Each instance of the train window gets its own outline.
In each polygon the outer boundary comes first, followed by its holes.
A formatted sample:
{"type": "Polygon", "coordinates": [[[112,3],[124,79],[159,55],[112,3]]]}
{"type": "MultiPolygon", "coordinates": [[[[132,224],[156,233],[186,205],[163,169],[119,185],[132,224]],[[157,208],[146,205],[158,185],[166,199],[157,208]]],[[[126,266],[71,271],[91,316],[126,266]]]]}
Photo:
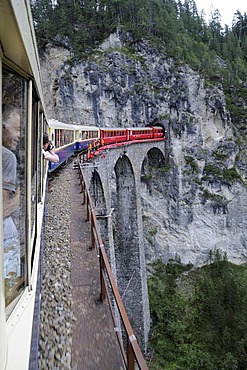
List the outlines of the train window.
{"type": "Polygon", "coordinates": [[[60,146],[63,146],[63,141],[64,137],[63,134],[63,130],[61,129],[59,129],[60,144],[60,146]]]}
{"type": "MultiPolygon", "coordinates": [[[[42,201],[41,200],[41,197],[43,193],[43,189],[42,174],[41,176],[42,170],[41,155],[38,155],[38,172],[37,170],[38,177],[37,181],[38,185],[38,202],[42,201]]],[[[38,153],[41,153],[42,150],[41,145],[40,143],[42,142],[43,134],[43,114],[41,113],[39,113],[39,131],[38,133],[39,137],[38,142],[39,144],[38,153]]]]}
{"type": "MultiPolygon", "coordinates": [[[[37,180],[38,182],[37,175],[37,167],[38,163],[37,159],[38,157],[37,153],[38,131],[38,104],[37,100],[33,99],[32,104],[32,109],[31,132],[31,157],[30,155],[31,161],[31,214],[30,218],[31,224],[31,230],[33,234],[34,239],[35,237],[37,232],[36,228],[37,226],[36,222],[37,218],[37,180]]],[[[35,92],[33,90],[33,97],[35,96],[35,92]]]]}
{"type": "Polygon", "coordinates": [[[68,131],[69,139],[69,143],[72,143],[74,140],[74,132],[70,130],[68,131]]]}
{"type": "Polygon", "coordinates": [[[60,131],[60,146],[63,146],[64,144],[64,130],[62,129],[58,130],[60,131]]]}
{"type": "Polygon", "coordinates": [[[6,312],[7,318],[15,305],[25,285],[26,275],[25,220],[25,213],[26,205],[25,196],[26,192],[25,183],[25,168],[26,164],[25,157],[25,132],[27,117],[26,118],[27,95],[27,81],[19,76],[9,71],[3,71],[2,98],[3,96],[2,111],[2,177],[3,199],[3,239],[4,265],[5,298],[6,312]]]}
{"type": "Polygon", "coordinates": [[[69,144],[73,142],[73,133],[74,135],[73,131],[69,130],[65,130],[66,140],[66,144],[69,144]]]}
{"type": "Polygon", "coordinates": [[[56,147],[59,147],[60,145],[60,130],[58,129],[55,130],[56,140],[56,147]]]}
{"type": "Polygon", "coordinates": [[[56,148],[60,147],[60,130],[59,129],[55,129],[55,146],[56,148]]]}

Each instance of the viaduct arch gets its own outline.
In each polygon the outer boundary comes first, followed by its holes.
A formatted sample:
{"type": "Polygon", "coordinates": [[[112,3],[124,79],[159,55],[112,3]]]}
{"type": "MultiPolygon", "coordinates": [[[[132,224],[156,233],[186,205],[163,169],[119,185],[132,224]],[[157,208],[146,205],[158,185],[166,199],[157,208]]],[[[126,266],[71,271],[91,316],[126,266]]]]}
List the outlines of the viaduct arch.
{"type": "Polygon", "coordinates": [[[150,320],[148,296],[142,218],[142,206],[140,190],[147,177],[152,176],[152,172],[165,165],[166,160],[164,140],[155,142],[133,143],[106,150],[103,154],[92,159],[89,164],[85,164],[83,169],[86,182],[93,200],[102,238],[118,287],[125,308],[141,349],[145,352],[146,350],[150,325],[150,320]]]}

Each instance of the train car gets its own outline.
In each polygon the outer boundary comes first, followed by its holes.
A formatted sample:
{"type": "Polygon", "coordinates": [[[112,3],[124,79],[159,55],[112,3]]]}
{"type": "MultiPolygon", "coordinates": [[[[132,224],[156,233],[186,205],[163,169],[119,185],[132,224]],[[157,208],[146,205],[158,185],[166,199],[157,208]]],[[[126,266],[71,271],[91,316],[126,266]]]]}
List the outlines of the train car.
{"type": "Polygon", "coordinates": [[[55,152],[59,157],[59,163],[49,162],[49,172],[52,172],[66,162],[67,162],[70,157],[73,156],[76,150],[76,130],[74,126],[55,120],[48,120],[48,134],[51,141],[55,148],[55,152]]]}
{"type": "Polygon", "coordinates": [[[153,133],[154,131],[152,127],[135,127],[133,128],[129,128],[128,131],[128,140],[132,141],[137,140],[142,140],[153,139],[153,133]]]}
{"type": "Polygon", "coordinates": [[[76,153],[78,153],[87,150],[89,146],[94,147],[95,145],[99,145],[100,134],[100,130],[98,127],[92,126],[75,125],[76,135],[76,153]]]}
{"type": "Polygon", "coordinates": [[[100,131],[100,141],[101,145],[107,145],[116,143],[121,142],[128,141],[127,130],[126,128],[101,128],[100,131]]]}
{"type": "Polygon", "coordinates": [[[0,0],[0,80],[1,98],[0,118],[1,146],[0,171],[2,180],[0,209],[1,227],[0,270],[0,369],[12,370],[16,369],[21,370],[28,369],[32,360],[29,354],[36,355],[35,337],[37,340],[37,324],[33,317],[39,304],[38,285],[40,254],[47,174],[47,164],[42,155],[42,140],[43,132],[47,130],[47,124],[41,85],[41,74],[29,1],[0,0]]]}
{"type": "Polygon", "coordinates": [[[130,141],[139,140],[160,139],[164,139],[164,128],[160,126],[149,126],[147,127],[142,128],[140,127],[130,128],[128,129],[129,135],[128,134],[129,138],[130,141]]]}
{"type": "Polygon", "coordinates": [[[55,152],[59,157],[59,163],[49,162],[49,172],[52,172],[58,168],[66,162],[70,157],[88,149],[90,144],[92,148],[99,142],[100,132],[99,128],[92,126],[78,125],[61,122],[53,119],[48,121],[48,132],[49,138],[55,148],[55,152]]]}
{"type": "Polygon", "coordinates": [[[164,127],[160,126],[156,126],[154,127],[153,128],[153,135],[154,139],[164,139],[165,137],[165,131],[164,127]]]}

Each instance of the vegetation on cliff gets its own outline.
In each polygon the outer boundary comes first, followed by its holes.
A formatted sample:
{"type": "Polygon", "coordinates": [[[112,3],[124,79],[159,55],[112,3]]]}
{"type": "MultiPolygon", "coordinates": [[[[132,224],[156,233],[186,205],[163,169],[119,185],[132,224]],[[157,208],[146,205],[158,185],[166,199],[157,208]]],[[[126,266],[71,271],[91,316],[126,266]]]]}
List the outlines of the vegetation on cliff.
{"type": "Polygon", "coordinates": [[[233,21],[231,28],[225,24],[224,29],[220,23],[221,17],[219,11],[215,10],[208,24],[204,20],[203,16],[199,14],[194,0],[177,1],[173,0],[97,0],[87,0],[83,1],[77,0],[31,0],[38,44],[40,48],[51,42],[68,47],[76,59],[80,59],[87,54],[92,52],[97,45],[117,29],[121,29],[132,34],[131,40],[133,44],[141,38],[149,39],[156,43],[157,48],[163,43],[166,54],[171,57],[178,63],[186,63],[196,70],[204,75],[210,84],[222,83],[227,99],[227,105],[234,123],[245,135],[246,131],[246,110],[243,109],[246,98],[247,62],[247,14],[237,11],[233,16],[233,21]]]}
{"type": "Polygon", "coordinates": [[[247,298],[247,265],[236,266],[228,261],[226,255],[217,249],[209,254],[208,264],[201,268],[193,269],[189,266],[183,266],[177,261],[171,261],[165,265],[159,261],[154,264],[154,274],[149,279],[149,295],[151,311],[152,325],[150,344],[150,370],[176,370],[200,369],[215,370],[234,370],[247,368],[247,320],[247,308],[246,304],[247,298]]]}

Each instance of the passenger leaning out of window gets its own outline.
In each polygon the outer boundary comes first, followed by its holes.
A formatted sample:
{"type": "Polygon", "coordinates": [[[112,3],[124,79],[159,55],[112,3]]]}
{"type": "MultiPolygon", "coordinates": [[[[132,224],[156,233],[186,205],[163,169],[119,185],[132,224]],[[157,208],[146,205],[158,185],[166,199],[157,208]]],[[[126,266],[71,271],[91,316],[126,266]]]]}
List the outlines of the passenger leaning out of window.
{"type": "Polygon", "coordinates": [[[59,156],[55,153],[55,149],[53,144],[49,140],[48,134],[46,133],[44,133],[43,136],[43,147],[42,151],[45,159],[52,162],[57,163],[59,162],[59,156]]]}

